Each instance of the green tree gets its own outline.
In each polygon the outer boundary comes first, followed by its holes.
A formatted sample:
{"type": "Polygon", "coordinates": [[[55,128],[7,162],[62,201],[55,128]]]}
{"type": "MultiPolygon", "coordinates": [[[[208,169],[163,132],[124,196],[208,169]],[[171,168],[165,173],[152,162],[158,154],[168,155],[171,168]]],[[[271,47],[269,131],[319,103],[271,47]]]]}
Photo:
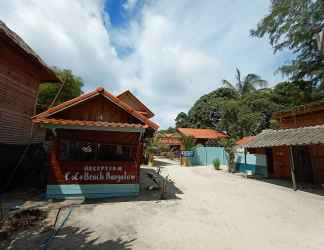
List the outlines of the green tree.
{"type": "MultiPolygon", "coordinates": [[[[63,89],[53,105],[56,105],[76,97],[83,93],[81,89],[84,85],[82,80],[80,77],[73,75],[72,70],[55,68],[54,69],[57,75],[61,78],[64,83],[63,89]]],[[[37,107],[38,113],[48,109],[60,89],[61,85],[54,83],[44,83],[40,85],[38,99],[37,107]]]]}
{"type": "MultiPolygon", "coordinates": [[[[228,100],[235,100],[239,97],[236,91],[228,88],[218,88],[217,90],[210,92],[210,93],[199,98],[188,112],[188,116],[185,113],[186,121],[185,125],[188,127],[201,128],[214,128],[219,121],[221,115],[222,109],[222,105],[223,101],[228,100]]],[[[177,126],[178,128],[178,123],[177,126]]]]}
{"type": "Polygon", "coordinates": [[[269,38],[270,42],[275,52],[281,51],[285,49],[291,50],[296,57],[288,64],[282,65],[279,69],[282,73],[289,76],[293,81],[307,79],[316,84],[323,83],[324,75],[324,57],[319,53],[317,43],[315,37],[324,27],[324,0],[271,0],[271,4],[270,13],[259,22],[256,29],[251,31],[251,35],[257,37],[261,38],[265,36],[269,38]]]}
{"type": "Polygon", "coordinates": [[[235,77],[236,79],[236,83],[234,84],[226,80],[223,80],[223,85],[226,87],[234,90],[237,91],[240,96],[243,96],[254,91],[259,87],[266,87],[267,85],[267,81],[263,80],[260,76],[251,73],[242,78],[241,73],[239,69],[236,69],[236,73],[235,77]]]}
{"type": "Polygon", "coordinates": [[[175,119],[176,125],[177,128],[186,127],[190,126],[190,123],[189,123],[187,114],[183,112],[182,112],[180,113],[179,113],[175,119]]]}
{"type": "Polygon", "coordinates": [[[322,98],[321,92],[309,81],[304,81],[300,81],[288,82],[283,82],[279,83],[274,87],[273,91],[272,100],[279,105],[281,109],[288,109],[296,106],[305,104],[322,98]]]}
{"type": "Polygon", "coordinates": [[[227,153],[228,159],[228,171],[231,173],[235,172],[235,143],[237,138],[233,137],[230,138],[221,140],[221,143],[224,148],[225,152],[227,153]]]}

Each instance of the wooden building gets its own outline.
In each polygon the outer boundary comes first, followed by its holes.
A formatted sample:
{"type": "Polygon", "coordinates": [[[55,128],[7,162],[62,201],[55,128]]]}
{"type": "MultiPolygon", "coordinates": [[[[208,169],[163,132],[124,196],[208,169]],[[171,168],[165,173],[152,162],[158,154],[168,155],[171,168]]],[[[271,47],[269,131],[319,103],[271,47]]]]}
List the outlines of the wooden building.
{"type": "Polygon", "coordinates": [[[159,133],[157,136],[158,139],[160,144],[165,145],[163,146],[167,147],[170,152],[178,152],[180,151],[182,142],[181,137],[178,133],[159,133]]]}
{"type": "Polygon", "coordinates": [[[256,136],[254,140],[244,145],[250,152],[264,154],[267,156],[268,173],[270,177],[279,178],[292,178],[295,183],[307,183],[324,184],[324,102],[320,101],[306,105],[300,106],[288,111],[275,113],[274,116],[278,121],[281,129],[277,130],[266,130],[256,136]]]}
{"type": "Polygon", "coordinates": [[[30,117],[35,114],[39,85],[43,82],[60,82],[60,80],[55,74],[31,48],[15,33],[8,28],[4,23],[0,21],[0,142],[1,168],[0,183],[4,183],[2,178],[7,178],[10,173],[19,159],[25,147],[31,143],[35,143],[40,142],[42,133],[37,135],[38,131],[34,130],[30,117]]]}
{"type": "Polygon", "coordinates": [[[143,115],[148,118],[152,118],[154,115],[154,113],[148,108],[135,96],[128,90],[126,90],[126,91],[118,95],[117,98],[135,109],[137,112],[143,115]]]}
{"type": "Polygon", "coordinates": [[[196,145],[197,144],[207,145],[205,144],[211,141],[215,142],[216,141],[224,138],[228,138],[228,136],[226,133],[212,129],[205,129],[187,128],[177,128],[177,132],[181,135],[187,137],[192,137],[195,141],[196,145]]]}
{"type": "Polygon", "coordinates": [[[50,168],[49,182],[47,186],[47,195],[51,198],[63,198],[77,196],[83,196],[88,198],[137,195],[139,191],[139,173],[144,137],[152,137],[158,125],[123,101],[101,88],[97,88],[96,90],[61,104],[33,117],[33,122],[42,126],[51,131],[50,168]]]}

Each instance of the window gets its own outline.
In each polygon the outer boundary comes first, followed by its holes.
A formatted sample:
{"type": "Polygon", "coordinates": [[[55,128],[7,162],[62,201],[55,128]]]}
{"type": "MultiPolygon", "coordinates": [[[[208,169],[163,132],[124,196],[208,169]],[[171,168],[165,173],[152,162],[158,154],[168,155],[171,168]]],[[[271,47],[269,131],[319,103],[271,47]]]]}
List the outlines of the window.
{"type": "Polygon", "coordinates": [[[115,145],[99,143],[79,141],[62,140],[60,143],[60,160],[64,161],[92,161],[96,160],[103,161],[107,160],[116,161],[131,161],[133,157],[132,156],[133,146],[115,145]]]}

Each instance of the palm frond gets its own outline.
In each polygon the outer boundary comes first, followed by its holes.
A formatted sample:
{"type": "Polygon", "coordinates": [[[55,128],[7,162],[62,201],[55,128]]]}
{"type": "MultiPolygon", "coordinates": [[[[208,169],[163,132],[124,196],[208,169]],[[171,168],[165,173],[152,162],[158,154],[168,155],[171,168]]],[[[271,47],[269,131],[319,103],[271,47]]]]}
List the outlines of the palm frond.
{"type": "Polygon", "coordinates": [[[222,80],[222,83],[225,87],[236,90],[236,88],[233,84],[226,80],[222,80]]]}

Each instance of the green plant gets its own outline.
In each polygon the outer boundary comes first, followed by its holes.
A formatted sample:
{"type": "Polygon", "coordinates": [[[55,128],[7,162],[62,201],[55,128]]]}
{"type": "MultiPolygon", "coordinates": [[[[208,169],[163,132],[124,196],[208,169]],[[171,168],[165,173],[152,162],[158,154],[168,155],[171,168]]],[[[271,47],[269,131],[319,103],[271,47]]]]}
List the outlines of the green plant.
{"type": "Polygon", "coordinates": [[[213,161],[213,165],[215,170],[220,170],[220,160],[218,159],[214,159],[213,161]]]}
{"type": "Polygon", "coordinates": [[[235,172],[235,140],[236,142],[235,138],[227,138],[229,139],[225,139],[221,140],[221,142],[223,146],[225,151],[228,155],[228,171],[231,173],[235,172]]]}
{"type": "Polygon", "coordinates": [[[183,150],[188,151],[192,150],[195,146],[195,142],[196,142],[194,138],[189,136],[190,137],[185,136],[182,136],[182,142],[183,150]]]}

